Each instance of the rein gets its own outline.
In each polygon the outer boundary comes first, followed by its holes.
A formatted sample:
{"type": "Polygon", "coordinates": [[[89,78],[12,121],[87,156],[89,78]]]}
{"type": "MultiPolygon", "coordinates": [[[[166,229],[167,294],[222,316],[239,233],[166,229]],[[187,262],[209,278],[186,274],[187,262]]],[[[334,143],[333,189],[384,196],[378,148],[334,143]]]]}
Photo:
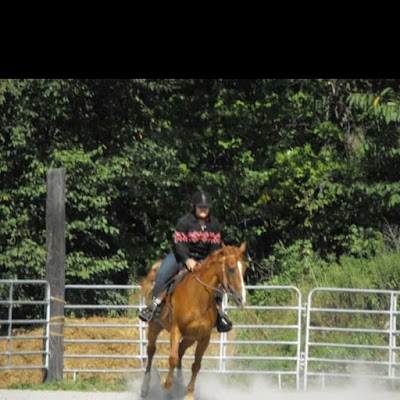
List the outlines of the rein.
{"type": "Polygon", "coordinates": [[[212,286],[199,279],[197,275],[194,275],[195,279],[201,284],[206,287],[211,289],[222,294],[225,292],[228,294],[229,294],[228,289],[228,283],[226,275],[225,266],[225,261],[226,257],[224,255],[223,258],[223,263],[222,267],[223,277],[223,282],[222,284],[223,290],[218,289],[220,288],[214,287],[212,286]]]}
{"type": "Polygon", "coordinates": [[[206,283],[199,279],[197,275],[194,275],[195,279],[201,284],[204,286],[213,290],[220,293],[224,293],[220,289],[207,284],[208,283],[206,283]]]}

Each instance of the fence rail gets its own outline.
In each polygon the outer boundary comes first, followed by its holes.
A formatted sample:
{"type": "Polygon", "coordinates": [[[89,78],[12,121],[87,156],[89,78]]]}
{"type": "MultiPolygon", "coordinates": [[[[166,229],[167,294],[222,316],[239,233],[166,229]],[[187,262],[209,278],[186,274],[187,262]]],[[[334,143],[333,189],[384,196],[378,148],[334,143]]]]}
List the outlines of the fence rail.
{"type": "Polygon", "coordinates": [[[308,298],[305,344],[304,369],[304,388],[308,387],[310,380],[319,380],[322,386],[338,378],[373,378],[377,380],[400,380],[400,364],[396,359],[396,354],[400,349],[396,344],[400,335],[397,318],[399,314],[400,292],[385,290],[329,288],[316,288],[309,293],[308,298]]]}
{"type": "MultiPolygon", "coordinates": [[[[397,359],[399,334],[400,292],[396,291],[332,288],[315,288],[308,294],[307,303],[303,306],[301,292],[295,286],[246,286],[249,302],[242,311],[229,303],[226,295],[223,300],[224,308],[234,321],[234,329],[226,334],[214,332],[207,352],[203,358],[202,373],[213,373],[269,376],[280,388],[284,386],[305,389],[314,386],[327,386],[339,379],[350,379],[354,376],[400,383],[400,363],[397,359]]],[[[102,374],[131,375],[144,373],[146,358],[146,325],[137,318],[138,311],[145,306],[140,294],[138,285],[65,285],[66,296],[64,334],[64,377],[71,376],[75,379],[86,374],[102,374]],[[96,318],[85,318],[93,314],[96,318]]],[[[0,280],[0,370],[17,369],[47,369],[50,352],[49,339],[51,322],[50,309],[50,287],[46,281],[0,280]],[[41,351],[20,351],[14,344],[29,340],[42,341],[43,345],[41,351]],[[23,290],[33,285],[38,288],[35,299],[26,300],[23,290]],[[24,307],[33,307],[35,312],[30,311],[25,314],[35,318],[16,318],[24,307]],[[37,355],[35,364],[17,358],[37,355]],[[43,335],[30,333],[36,325],[43,328],[43,335]]],[[[167,371],[169,339],[167,334],[161,334],[155,360],[160,371],[167,371]]],[[[194,355],[189,350],[183,365],[184,372],[189,372],[194,355]]]]}
{"type": "MultiPolygon", "coordinates": [[[[50,288],[48,282],[43,280],[0,280],[0,370],[35,369],[47,370],[49,362],[50,309],[50,288]],[[17,351],[13,346],[17,341],[42,340],[44,344],[42,350],[38,351],[17,351]],[[34,285],[38,288],[35,299],[27,300],[20,300],[24,293],[24,289],[34,285]],[[30,335],[27,326],[31,327],[36,326],[43,326],[43,335],[30,335]],[[20,307],[24,307],[26,318],[14,318],[14,314],[20,307]],[[25,361],[26,357],[30,355],[42,356],[40,362],[25,361]],[[37,318],[31,318],[31,314],[36,314],[37,318]],[[14,363],[18,360],[18,364],[14,363]],[[20,332],[24,329],[23,333],[20,332]]],[[[19,311],[18,315],[23,314],[19,311]]]]}
{"type": "MultiPolygon", "coordinates": [[[[231,374],[248,374],[271,375],[277,376],[277,382],[282,382],[282,376],[292,376],[295,386],[299,381],[300,359],[301,351],[300,347],[301,329],[301,294],[297,288],[289,286],[247,286],[246,289],[256,293],[263,292],[263,297],[267,297],[267,292],[278,291],[290,293],[291,303],[280,305],[264,305],[250,304],[243,310],[238,310],[228,302],[227,296],[223,297],[223,305],[227,313],[234,313],[235,330],[230,333],[214,334],[210,342],[209,351],[203,356],[202,371],[207,372],[231,374]],[[290,354],[282,353],[280,357],[260,356],[260,348],[264,348],[267,355],[267,346],[279,346],[292,347],[290,354]],[[293,324],[272,324],[265,316],[266,311],[275,314],[275,320],[279,321],[278,315],[283,313],[292,314],[293,324]],[[287,370],[265,368],[266,364],[277,361],[288,363],[287,370]],[[252,312],[259,323],[251,325],[239,322],[244,320],[247,312],[252,312]],[[287,330],[292,332],[290,340],[283,340],[275,333],[267,331],[287,330]],[[271,336],[275,339],[260,340],[259,336],[271,336]],[[254,332],[249,335],[249,330],[254,332]]],[[[65,347],[64,360],[81,358],[86,360],[85,366],[64,367],[64,373],[72,373],[74,378],[83,373],[123,373],[128,374],[143,373],[147,356],[146,351],[147,338],[146,333],[147,325],[137,318],[137,313],[145,304],[139,294],[140,287],[136,285],[66,285],[66,297],[77,298],[71,292],[83,290],[97,291],[97,295],[102,297],[99,291],[104,290],[108,291],[112,290],[126,292],[121,298],[129,298],[131,303],[110,306],[106,304],[72,304],[68,302],[65,306],[66,319],[65,330],[88,328],[120,329],[113,338],[102,339],[91,337],[86,339],[82,338],[64,339],[65,347]],[[68,318],[77,311],[94,310],[102,311],[122,311],[131,317],[132,323],[114,324],[99,323],[73,322],[68,318]],[[125,343],[132,348],[123,355],[113,354],[84,354],[73,351],[71,345],[78,343],[93,344],[116,344],[125,343]],[[108,367],[100,368],[88,367],[90,359],[123,359],[128,361],[128,366],[113,368],[108,367]],[[118,338],[122,331],[128,329],[134,333],[131,339],[122,339],[118,338]]],[[[161,354],[156,354],[155,358],[159,363],[159,371],[167,371],[168,352],[161,354]]],[[[183,371],[189,372],[194,358],[190,353],[184,358],[183,371]]],[[[169,342],[168,336],[163,335],[158,341],[158,346],[168,346],[169,342]]]]}

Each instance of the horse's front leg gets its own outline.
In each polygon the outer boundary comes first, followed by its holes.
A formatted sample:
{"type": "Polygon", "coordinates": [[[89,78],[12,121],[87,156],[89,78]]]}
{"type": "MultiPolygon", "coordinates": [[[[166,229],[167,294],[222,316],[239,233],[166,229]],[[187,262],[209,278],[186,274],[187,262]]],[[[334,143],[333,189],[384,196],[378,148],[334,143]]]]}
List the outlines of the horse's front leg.
{"type": "Polygon", "coordinates": [[[179,349],[178,353],[179,359],[177,367],[177,375],[178,383],[182,385],[183,385],[182,364],[182,360],[184,355],[186,351],[195,341],[195,339],[186,337],[184,337],[182,341],[181,341],[179,345],[179,349]]]}
{"type": "Polygon", "coordinates": [[[178,353],[179,343],[182,336],[180,331],[177,325],[173,324],[171,328],[170,343],[171,348],[170,352],[169,361],[169,370],[165,380],[164,386],[165,390],[171,388],[173,381],[173,377],[174,369],[177,367],[179,358],[178,353]]]}
{"type": "Polygon", "coordinates": [[[187,393],[184,400],[194,400],[194,395],[195,383],[197,375],[200,369],[203,356],[208,346],[210,340],[211,334],[205,338],[197,342],[195,354],[195,359],[192,365],[192,376],[187,388],[187,393]]]}
{"type": "Polygon", "coordinates": [[[148,329],[148,336],[147,355],[147,359],[146,368],[141,388],[141,398],[145,399],[148,395],[150,385],[152,360],[156,351],[156,341],[159,334],[163,329],[158,323],[150,323],[148,329]]]}

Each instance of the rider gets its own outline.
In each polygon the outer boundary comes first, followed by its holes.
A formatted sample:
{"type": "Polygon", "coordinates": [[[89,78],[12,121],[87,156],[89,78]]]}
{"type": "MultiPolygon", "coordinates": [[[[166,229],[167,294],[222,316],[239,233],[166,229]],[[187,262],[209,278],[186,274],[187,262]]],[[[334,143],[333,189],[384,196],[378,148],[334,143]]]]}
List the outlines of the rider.
{"type": "MultiPolygon", "coordinates": [[[[185,266],[190,271],[192,272],[197,263],[202,261],[213,251],[221,248],[221,237],[220,226],[218,220],[210,215],[210,211],[212,204],[212,200],[210,194],[204,191],[197,191],[192,197],[193,210],[182,217],[177,223],[174,238],[174,249],[164,259],[157,273],[153,290],[153,299],[151,303],[139,313],[139,318],[147,323],[152,320],[158,305],[161,304],[163,297],[162,293],[167,282],[185,266]]],[[[232,328],[232,324],[225,313],[223,312],[221,307],[222,299],[220,295],[216,295],[216,299],[218,308],[218,315],[216,325],[219,332],[227,332],[232,328]]]]}

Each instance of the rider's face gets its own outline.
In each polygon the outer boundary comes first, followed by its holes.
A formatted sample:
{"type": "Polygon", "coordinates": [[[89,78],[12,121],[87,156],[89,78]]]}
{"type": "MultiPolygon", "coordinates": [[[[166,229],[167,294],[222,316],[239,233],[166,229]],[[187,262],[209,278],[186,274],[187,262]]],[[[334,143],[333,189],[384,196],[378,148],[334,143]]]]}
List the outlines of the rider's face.
{"type": "Polygon", "coordinates": [[[196,205],[196,215],[198,218],[205,219],[209,214],[209,208],[207,207],[197,207],[196,205]]]}

